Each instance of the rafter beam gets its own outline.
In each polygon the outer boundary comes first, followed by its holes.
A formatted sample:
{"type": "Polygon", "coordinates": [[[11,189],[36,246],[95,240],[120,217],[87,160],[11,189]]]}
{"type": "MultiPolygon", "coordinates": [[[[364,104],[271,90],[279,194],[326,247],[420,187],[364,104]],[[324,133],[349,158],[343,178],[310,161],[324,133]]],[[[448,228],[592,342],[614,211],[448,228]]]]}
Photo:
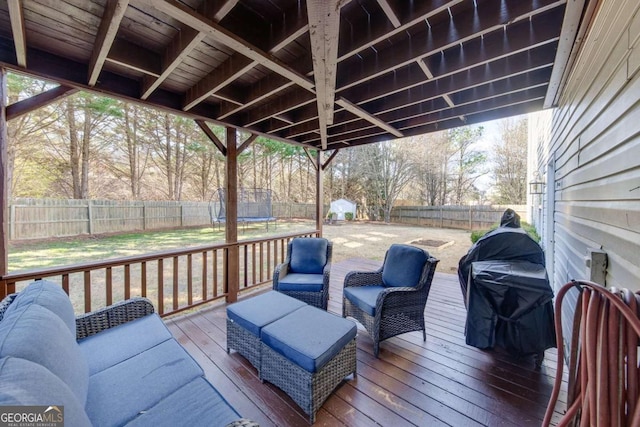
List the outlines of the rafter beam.
{"type": "Polygon", "coordinates": [[[121,38],[117,38],[112,44],[107,56],[106,61],[143,73],[149,76],[158,77],[162,71],[162,65],[160,56],[154,52],[135,44],[121,38]]]}
{"type": "Polygon", "coordinates": [[[11,120],[25,114],[27,114],[37,109],[63,98],[69,96],[78,91],[78,89],[66,86],[59,86],[31,97],[14,103],[7,106],[7,120],[11,120]]]}
{"type": "Polygon", "coordinates": [[[329,166],[331,162],[339,152],[341,150],[339,149],[335,149],[331,154],[322,164],[321,168],[324,170],[329,166]]]}
{"type": "Polygon", "coordinates": [[[294,70],[278,59],[241,39],[223,27],[192,10],[187,6],[175,0],[153,1],[149,0],[145,0],[149,5],[195,29],[204,33],[242,55],[255,61],[274,72],[280,74],[293,82],[309,91],[313,92],[313,82],[307,77],[294,70]]]}
{"type": "Polygon", "coordinates": [[[119,26],[128,6],[129,0],[108,0],[103,14],[94,45],[92,54],[89,65],[88,82],[89,86],[94,86],[102,69],[107,56],[118,30],[119,26]]]}
{"type": "Polygon", "coordinates": [[[322,148],[326,150],[327,127],[333,123],[337,64],[337,55],[340,13],[339,0],[307,0],[307,8],[315,84],[316,88],[316,99],[320,128],[322,148]]]}
{"type": "Polygon", "coordinates": [[[403,136],[402,132],[385,122],[372,115],[366,111],[356,105],[351,103],[343,98],[339,99],[335,102],[346,110],[355,115],[392,134],[397,137],[401,137],[403,136]]]}
{"type": "Polygon", "coordinates": [[[227,154],[227,149],[219,138],[215,134],[207,124],[204,120],[195,119],[196,123],[210,140],[217,148],[221,153],[225,158],[227,154]]]}
{"type": "Polygon", "coordinates": [[[401,23],[397,15],[393,10],[391,6],[387,0],[377,0],[378,3],[381,8],[387,17],[394,27],[395,28],[401,27],[401,23]]]}
{"type": "Polygon", "coordinates": [[[26,40],[22,0],[8,0],[7,3],[12,32],[15,48],[17,64],[22,67],[27,67],[26,46],[26,40]]]}
{"type": "Polygon", "coordinates": [[[244,151],[257,139],[258,135],[256,134],[251,134],[245,141],[241,143],[241,144],[238,148],[238,154],[242,153],[244,151]]]}

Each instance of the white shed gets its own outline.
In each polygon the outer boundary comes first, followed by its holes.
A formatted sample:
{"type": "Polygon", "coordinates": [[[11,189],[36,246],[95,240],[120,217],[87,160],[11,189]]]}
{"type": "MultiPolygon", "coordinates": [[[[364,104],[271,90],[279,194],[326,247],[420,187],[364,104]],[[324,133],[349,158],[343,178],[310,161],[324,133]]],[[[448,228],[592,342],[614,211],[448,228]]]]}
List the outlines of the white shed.
{"type": "Polygon", "coordinates": [[[346,199],[337,199],[339,200],[332,201],[330,205],[330,211],[337,214],[337,220],[345,220],[345,213],[350,212],[353,214],[353,218],[355,219],[356,213],[356,203],[353,202],[346,199]]]}

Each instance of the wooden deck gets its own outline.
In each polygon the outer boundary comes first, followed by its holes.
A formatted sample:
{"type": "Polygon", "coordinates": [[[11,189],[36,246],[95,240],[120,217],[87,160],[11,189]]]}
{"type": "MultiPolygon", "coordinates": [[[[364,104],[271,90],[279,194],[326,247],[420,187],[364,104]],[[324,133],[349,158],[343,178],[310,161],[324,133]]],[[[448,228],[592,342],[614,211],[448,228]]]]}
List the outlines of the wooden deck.
{"type": "MultiPolygon", "coordinates": [[[[427,342],[423,342],[421,332],[409,333],[382,342],[379,359],[373,358],[372,341],[360,326],[357,341],[357,378],[347,378],[318,411],[315,425],[338,426],[430,426],[435,425],[470,426],[511,426],[540,425],[552,387],[555,375],[556,351],[547,351],[542,370],[535,371],[533,359],[516,360],[500,352],[479,350],[465,344],[464,323],[466,312],[461,298],[457,276],[436,273],[426,308],[427,342]]],[[[166,320],[170,330],[202,366],[208,378],[243,416],[259,422],[261,426],[309,426],[307,418],[291,399],[269,383],[261,383],[254,368],[239,353],[226,354],[226,312],[223,305],[166,320]]],[[[376,269],[380,262],[362,259],[351,259],[332,265],[329,311],[341,314],[342,281],[347,271],[376,269]]],[[[564,403],[565,390],[560,397],[564,403]]]]}

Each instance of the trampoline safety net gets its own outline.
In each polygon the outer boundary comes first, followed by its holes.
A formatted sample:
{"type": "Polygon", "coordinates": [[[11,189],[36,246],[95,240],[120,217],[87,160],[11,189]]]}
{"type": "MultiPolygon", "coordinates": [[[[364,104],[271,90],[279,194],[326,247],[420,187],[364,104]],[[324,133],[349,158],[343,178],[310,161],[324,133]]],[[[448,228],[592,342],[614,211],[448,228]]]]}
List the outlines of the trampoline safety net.
{"type": "MultiPolygon", "coordinates": [[[[274,219],[272,213],[272,203],[271,190],[265,189],[250,189],[240,188],[238,191],[238,211],[237,215],[239,221],[264,221],[274,219]]],[[[212,205],[212,220],[219,221],[224,221],[226,218],[226,192],[224,188],[219,188],[214,195],[214,202],[212,205]]]]}

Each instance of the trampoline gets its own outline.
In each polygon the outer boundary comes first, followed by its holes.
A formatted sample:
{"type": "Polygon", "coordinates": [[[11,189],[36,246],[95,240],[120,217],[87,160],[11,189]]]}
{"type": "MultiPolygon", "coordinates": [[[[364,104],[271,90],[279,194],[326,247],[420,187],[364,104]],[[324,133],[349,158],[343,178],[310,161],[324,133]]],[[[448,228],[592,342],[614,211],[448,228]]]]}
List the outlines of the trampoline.
{"type": "MultiPolygon", "coordinates": [[[[257,223],[264,222],[268,231],[270,223],[274,226],[277,226],[276,219],[272,213],[272,194],[271,190],[265,189],[250,189],[238,188],[237,205],[237,219],[238,223],[243,225],[244,231],[249,223],[257,223]]],[[[218,188],[214,194],[212,202],[209,208],[212,226],[217,225],[219,230],[222,223],[226,223],[226,192],[224,188],[218,188]]]]}

